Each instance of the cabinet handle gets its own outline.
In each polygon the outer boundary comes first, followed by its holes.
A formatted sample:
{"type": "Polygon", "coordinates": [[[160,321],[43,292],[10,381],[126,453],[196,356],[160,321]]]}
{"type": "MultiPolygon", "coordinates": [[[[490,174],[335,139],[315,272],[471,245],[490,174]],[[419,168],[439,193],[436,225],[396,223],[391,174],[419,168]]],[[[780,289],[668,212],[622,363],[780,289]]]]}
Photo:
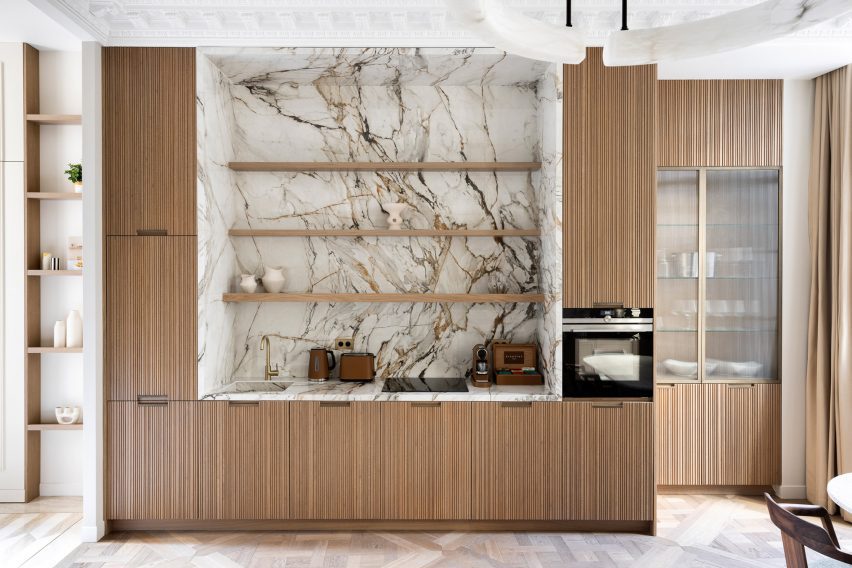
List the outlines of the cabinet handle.
{"type": "Polygon", "coordinates": [[[137,236],[167,236],[169,232],[165,229],[136,229],[137,236]]]}
{"type": "Polygon", "coordinates": [[[755,387],[755,384],[730,384],[726,385],[728,389],[749,389],[755,387]]]}
{"type": "Polygon", "coordinates": [[[236,407],[243,406],[259,406],[259,401],[245,400],[228,400],[228,406],[232,406],[236,407]]]}
{"type": "Polygon", "coordinates": [[[621,302],[601,301],[603,302],[593,302],[593,307],[603,309],[623,309],[625,305],[621,302]]]}
{"type": "Polygon", "coordinates": [[[504,408],[510,408],[531,407],[533,402],[527,401],[510,401],[508,402],[500,402],[500,406],[504,408]]]}
{"type": "Polygon", "coordinates": [[[434,408],[441,407],[441,402],[430,401],[430,402],[411,402],[412,407],[434,408]]]}
{"type": "Polygon", "coordinates": [[[657,384],[656,387],[660,389],[674,389],[676,385],[672,384],[657,384]]]}
{"type": "Polygon", "coordinates": [[[137,397],[137,404],[147,406],[164,406],[168,404],[168,395],[146,395],[138,394],[137,397]]]}
{"type": "Polygon", "coordinates": [[[321,401],[319,405],[321,409],[322,408],[343,407],[349,407],[351,402],[345,401],[321,401]]]}
{"type": "Polygon", "coordinates": [[[597,403],[592,403],[592,408],[603,408],[620,409],[624,407],[624,402],[599,402],[597,403]]]}

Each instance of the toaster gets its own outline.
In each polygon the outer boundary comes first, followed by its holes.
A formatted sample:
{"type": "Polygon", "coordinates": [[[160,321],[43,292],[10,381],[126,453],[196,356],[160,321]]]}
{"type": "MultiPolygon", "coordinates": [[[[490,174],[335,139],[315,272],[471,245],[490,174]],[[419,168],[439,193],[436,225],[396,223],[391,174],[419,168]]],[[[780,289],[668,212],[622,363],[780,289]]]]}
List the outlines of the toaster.
{"type": "Polygon", "coordinates": [[[371,353],[344,353],[340,356],[339,367],[339,377],[341,381],[372,381],[375,376],[375,356],[371,353]]]}

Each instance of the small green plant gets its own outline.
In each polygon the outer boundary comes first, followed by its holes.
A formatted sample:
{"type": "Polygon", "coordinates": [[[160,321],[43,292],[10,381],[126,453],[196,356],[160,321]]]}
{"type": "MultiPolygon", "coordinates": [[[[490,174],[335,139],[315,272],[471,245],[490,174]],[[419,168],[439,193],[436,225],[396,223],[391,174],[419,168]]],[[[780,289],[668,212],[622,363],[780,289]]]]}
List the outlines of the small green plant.
{"type": "Polygon", "coordinates": [[[82,183],[82,168],[81,164],[68,163],[69,168],[64,173],[68,175],[68,180],[75,184],[82,183]]]}

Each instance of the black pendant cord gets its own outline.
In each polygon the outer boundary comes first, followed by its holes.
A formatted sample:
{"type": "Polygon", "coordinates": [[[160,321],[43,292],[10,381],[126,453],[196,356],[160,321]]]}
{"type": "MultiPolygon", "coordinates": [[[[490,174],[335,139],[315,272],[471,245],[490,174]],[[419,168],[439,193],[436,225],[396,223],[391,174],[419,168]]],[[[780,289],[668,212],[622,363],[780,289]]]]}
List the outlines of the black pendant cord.
{"type": "Polygon", "coordinates": [[[566,27],[572,27],[572,9],[571,0],[566,0],[566,27]]]}
{"type": "Polygon", "coordinates": [[[622,0],[622,26],[621,31],[628,31],[628,21],[627,8],[628,0],[622,0]]]}

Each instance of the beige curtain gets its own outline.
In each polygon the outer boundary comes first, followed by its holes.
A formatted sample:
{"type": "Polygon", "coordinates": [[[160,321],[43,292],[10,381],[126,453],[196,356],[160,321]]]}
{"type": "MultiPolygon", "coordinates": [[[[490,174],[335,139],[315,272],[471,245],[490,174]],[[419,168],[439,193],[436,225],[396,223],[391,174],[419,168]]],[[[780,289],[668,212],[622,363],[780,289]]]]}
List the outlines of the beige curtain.
{"type": "Polygon", "coordinates": [[[817,78],[816,87],[813,140],[809,189],[809,220],[811,260],[811,285],[808,339],[807,390],[807,496],[809,501],[826,507],[833,513],[837,508],[827,497],[826,484],[835,475],[852,472],[852,65],[817,78]]]}

